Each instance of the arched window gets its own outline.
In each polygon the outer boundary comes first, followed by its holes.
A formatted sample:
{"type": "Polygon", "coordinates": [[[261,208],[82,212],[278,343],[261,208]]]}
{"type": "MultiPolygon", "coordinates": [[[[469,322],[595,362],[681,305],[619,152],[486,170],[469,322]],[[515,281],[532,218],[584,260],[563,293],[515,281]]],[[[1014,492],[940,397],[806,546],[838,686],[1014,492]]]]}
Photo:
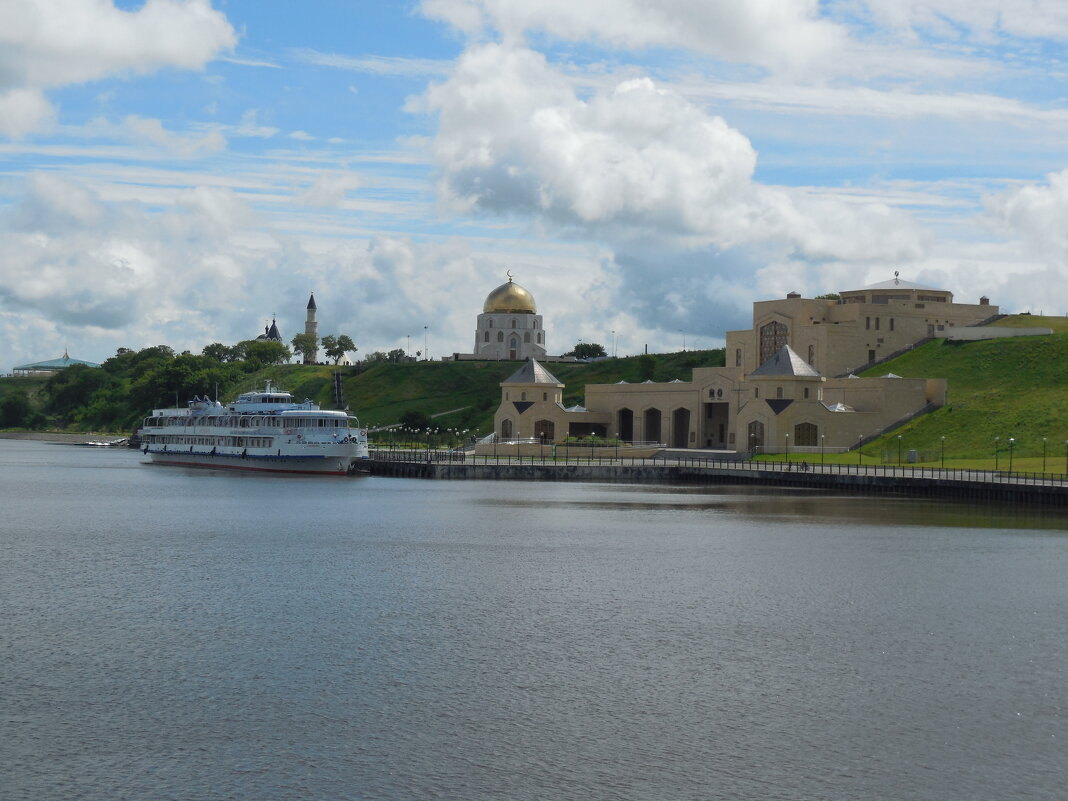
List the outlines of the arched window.
{"type": "Polygon", "coordinates": [[[518,337],[514,336],[513,336],[510,341],[510,347],[514,349],[518,347],[519,341],[518,342],[518,337]]]}
{"type": "Polygon", "coordinates": [[[784,397],[784,391],[782,386],[776,388],[776,398],[779,399],[783,399],[784,397]]]}
{"type": "Polygon", "coordinates": [[[513,318],[511,321],[511,328],[515,329],[517,327],[515,318],[514,320],[513,318]]]}
{"type": "Polygon", "coordinates": [[[521,392],[521,401],[525,401],[526,399],[526,392],[521,392]]]}
{"type": "Polygon", "coordinates": [[[774,321],[760,327],[760,363],[762,364],[786,344],[788,331],[787,326],[780,322],[774,321]]]}
{"type": "Polygon", "coordinates": [[[542,334],[540,331],[537,335],[537,342],[538,344],[542,344],[542,334]]]}
{"type": "Polygon", "coordinates": [[[524,335],[524,342],[528,344],[531,340],[530,332],[528,330],[524,335]]]}
{"type": "Polygon", "coordinates": [[[513,425],[511,419],[506,419],[501,421],[501,436],[505,439],[511,439],[513,435],[513,425]]]}
{"type": "Polygon", "coordinates": [[[738,348],[735,353],[735,357],[736,367],[742,367],[742,349],[738,348]]]}
{"type": "Polygon", "coordinates": [[[490,333],[487,329],[484,334],[484,340],[485,342],[489,342],[490,337],[490,333]]]}
{"type": "Polygon", "coordinates": [[[814,364],[815,352],[815,346],[810,344],[808,347],[808,364],[814,364]]]}
{"type": "Polygon", "coordinates": [[[489,321],[489,328],[493,328],[494,326],[494,322],[491,318],[489,321]]]}
{"type": "Polygon", "coordinates": [[[818,430],[816,425],[812,423],[800,423],[794,426],[794,440],[796,445],[801,446],[814,446],[818,444],[818,430]]]}
{"type": "Polygon", "coordinates": [[[503,342],[504,340],[503,331],[498,331],[497,341],[499,342],[503,342]]]}

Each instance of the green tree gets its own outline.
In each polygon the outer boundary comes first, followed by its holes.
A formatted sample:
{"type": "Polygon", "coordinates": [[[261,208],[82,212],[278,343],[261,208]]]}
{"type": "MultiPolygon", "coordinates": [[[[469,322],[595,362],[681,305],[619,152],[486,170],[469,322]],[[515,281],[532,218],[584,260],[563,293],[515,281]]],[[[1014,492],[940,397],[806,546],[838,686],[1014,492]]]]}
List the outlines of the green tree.
{"type": "Polygon", "coordinates": [[[312,362],[319,339],[312,334],[302,332],[295,335],[292,340],[293,349],[295,353],[301,354],[303,361],[307,364],[312,362]]]}
{"type": "Polygon", "coordinates": [[[403,349],[396,348],[388,352],[387,357],[387,361],[395,363],[405,360],[405,353],[403,349]]]}
{"type": "Polygon", "coordinates": [[[116,380],[107,371],[85,365],[75,364],[53,375],[43,389],[46,397],[45,409],[49,414],[57,416],[64,424],[68,424],[74,420],[78,411],[90,402],[93,393],[116,380]]]}
{"type": "Polygon", "coordinates": [[[216,342],[205,346],[202,351],[202,355],[223,363],[234,361],[237,356],[234,347],[229,346],[216,342]]]}
{"type": "Polygon", "coordinates": [[[415,410],[407,410],[401,416],[400,421],[401,425],[407,428],[421,431],[427,429],[431,424],[431,419],[426,413],[415,410]]]}
{"type": "Polygon", "coordinates": [[[572,355],[579,359],[585,359],[603,357],[607,355],[603,346],[596,343],[581,343],[580,341],[568,355],[572,355]]]}
{"type": "Polygon", "coordinates": [[[27,427],[27,421],[33,413],[28,396],[22,392],[13,392],[0,400],[0,428],[10,428],[27,427]]]}
{"type": "Polygon", "coordinates": [[[280,342],[263,340],[248,340],[237,343],[234,347],[241,360],[246,362],[245,368],[249,371],[253,371],[267,365],[283,364],[289,361],[292,356],[290,349],[280,342]]]}
{"type": "Polygon", "coordinates": [[[357,350],[355,343],[346,335],[343,334],[338,336],[328,335],[322,337],[321,342],[324,351],[327,356],[334,359],[334,364],[337,365],[342,357],[348,352],[353,352],[357,350]]]}

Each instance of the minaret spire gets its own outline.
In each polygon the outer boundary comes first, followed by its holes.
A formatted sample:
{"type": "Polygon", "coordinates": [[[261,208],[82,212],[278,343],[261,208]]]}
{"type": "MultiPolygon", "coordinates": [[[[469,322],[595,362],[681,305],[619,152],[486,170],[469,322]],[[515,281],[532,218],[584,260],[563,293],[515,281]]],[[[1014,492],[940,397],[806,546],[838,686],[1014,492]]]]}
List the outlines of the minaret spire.
{"type": "Polygon", "coordinates": [[[317,308],[314,297],[314,293],[311,293],[307,306],[307,312],[305,333],[312,336],[316,344],[315,348],[311,354],[310,363],[316,363],[318,360],[318,326],[316,318],[316,314],[317,308]]]}

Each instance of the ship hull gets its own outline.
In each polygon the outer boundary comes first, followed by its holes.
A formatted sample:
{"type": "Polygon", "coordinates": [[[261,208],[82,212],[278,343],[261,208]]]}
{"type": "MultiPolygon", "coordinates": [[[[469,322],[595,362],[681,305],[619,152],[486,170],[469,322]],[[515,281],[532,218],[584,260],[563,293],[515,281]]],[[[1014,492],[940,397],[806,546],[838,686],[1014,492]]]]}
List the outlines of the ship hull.
{"type": "Polygon", "coordinates": [[[346,475],[356,471],[366,459],[353,455],[324,454],[318,455],[256,455],[191,453],[147,451],[147,455],[153,464],[229,470],[249,472],[328,475],[346,475]]]}

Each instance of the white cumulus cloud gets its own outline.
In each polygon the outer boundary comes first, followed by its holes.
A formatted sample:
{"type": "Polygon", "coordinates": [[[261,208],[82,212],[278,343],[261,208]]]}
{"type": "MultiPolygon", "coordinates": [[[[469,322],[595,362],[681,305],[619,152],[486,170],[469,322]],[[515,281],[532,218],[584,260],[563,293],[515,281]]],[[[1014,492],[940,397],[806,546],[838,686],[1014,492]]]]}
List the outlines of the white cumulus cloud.
{"type": "Polygon", "coordinates": [[[580,226],[612,237],[611,231],[642,229],[663,238],[694,237],[693,243],[727,248],[772,240],[819,258],[910,252],[918,248],[916,231],[905,216],[877,203],[845,203],[762,185],[752,180],[758,157],[748,138],[717,116],[644,78],[620,82],[614,89],[585,98],[537,52],[487,44],[467,51],[448,81],[430,88],[422,99],[424,109],[438,114],[438,131],[431,148],[438,169],[440,194],[454,205],[502,215],[532,215],[563,226],[580,226]]]}
{"type": "Polygon", "coordinates": [[[801,65],[841,46],[847,37],[842,27],[822,17],[818,0],[661,0],[652,3],[645,0],[539,0],[423,0],[422,9],[427,16],[441,19],[472,36],[487,28],[498,30],[507,42],[517,42],[526,32],[543,32],[565,41],[593,40],[608,46],[630,48],[681,47],[737,62],[760,64],[778,70],[801,65]]]}
{"type": "Polygon", "coordinates": [[[0,7],[0,132],[11,137],[23,136],[46,123],[54,113],[43,92],[48,89],[86,82],[117,74],[144,74],[165,67],[199,69],[221,51],[235,46],[237,36],[224,15],[211,7],[209,0],[148,0],[136,11],[119,10],[111,0],[6,0],[0,7]]]}

